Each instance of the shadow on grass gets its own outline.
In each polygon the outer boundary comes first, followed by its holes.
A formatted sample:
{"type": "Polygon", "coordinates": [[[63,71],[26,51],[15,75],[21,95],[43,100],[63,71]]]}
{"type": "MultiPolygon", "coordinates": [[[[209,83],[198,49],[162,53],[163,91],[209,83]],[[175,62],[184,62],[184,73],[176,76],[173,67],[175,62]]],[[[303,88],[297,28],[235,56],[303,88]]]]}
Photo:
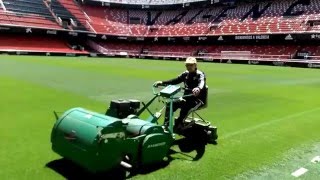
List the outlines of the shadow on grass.
{"type": "Polygon", "coordinates": [[[107,172],[101,173],[95,173],[97,174],[92,173],[70,161],[64,158],[52,161],[46,164],[46,168],[47,167],[53,170],[62,176],[66,179],[107,179],[109,178],[114,180],[115,179],[119,180],[131,178],[137,175],[143,175],[151,173],[164,168],[168,166],[171,161],[179,159],[182,160],[196,161],[202,158],[205,152],[206,144],[198,141],[191,141],[185,138],[176,141],[174,145],[178,146],[180,151],[176,151],[171,149],[168,156],[168,160],[153,165],[149,165],[144,167],[140,167],[134,170],[127,171],[127,170],[121,167],[117,167],[107,172]],[[194,151],[196,151],[196,155],[194,156],[187,154],[194,151]],[[184,155],[182,157],[172,157],[176,154],[184,155]]]}
{"type": "Polygon", "coordinates": [[[126,179],[126,172],[121,168],[116,168],[108,172],[102,173],[92,173],[72,162],[64,158],[56,160],[54,160],[46,164],[46,166],[62,176],[66,179],[109,179],[107,178],[120,180],[122,179],[126,179]]]}
{"type": "MultiPolygon", "coordinates": [[[[179,149],[179,151],[170,150],[172,151],[170,153],[171,155],[176,154],[180,154],[185,156],[186,158],[182,159],[184,160],[198,161],[198,160],[202,158],[205,153],[206,147],[208,144],[208,143],[202,141],[196,138],[195,139],[189,138],[184,138],[176,141],[174,145],[177,145],[179,149]],[[192,152],[195,151],[197,155],[193,156],[187,154],[192,152]]],[[[210,144],[209,145],[217,145],[217,144],[216,140],[214,143],[210,144]]],[[[180,159],[182,158],[173,158],[176,159],[180,159]]]]}
{"type": "Polygon", "coordinates": [[[56,160],[54,160],[46,164],[46,167],[51,169],[62,176],[66,179],[71,179],[69,180],[78,179],[103,179],[122,180],[126,179],[131,178],[139,174],[148,174],[150,173],[166,167],[170,163],[169,161],[163,162],[149,166],[145,167],[142,167],[137,170],[129,171],[121,167],[117,167],[109,171],[101,173],[92,173],[83,168],[68,160],[64,158],[56,160]]]}

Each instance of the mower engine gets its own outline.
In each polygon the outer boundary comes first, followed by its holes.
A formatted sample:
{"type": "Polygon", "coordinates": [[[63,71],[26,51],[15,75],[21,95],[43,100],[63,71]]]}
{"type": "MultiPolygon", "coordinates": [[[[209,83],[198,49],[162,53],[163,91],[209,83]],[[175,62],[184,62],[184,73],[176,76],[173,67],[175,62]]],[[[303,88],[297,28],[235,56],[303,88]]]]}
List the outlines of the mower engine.
{"type": "Polygon", "coordinates": [[[136,114],[138,110],[140,107],[140,101],[131,99],[132,100],[126,100],[120,99],[118,100],[112,100],[110,103],[109,107],[106,112],[105,115],[107,115],[121,119],[125,118],[129,115],[136,114]]]}

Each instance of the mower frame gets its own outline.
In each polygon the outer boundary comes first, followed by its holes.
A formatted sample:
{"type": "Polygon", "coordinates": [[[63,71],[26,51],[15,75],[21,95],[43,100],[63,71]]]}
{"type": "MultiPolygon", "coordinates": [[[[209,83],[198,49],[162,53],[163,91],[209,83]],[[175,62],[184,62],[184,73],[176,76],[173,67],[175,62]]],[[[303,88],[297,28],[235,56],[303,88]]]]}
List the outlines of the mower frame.
{"type": "MultiPolygon", "coordinates": [[[[175,124],[173,116],[174,115],[173,108],[173,103],[175,100],[191,96],[193,96],[193,94],[185,95],[181,96],[177,96],[175,95],[182,91],[180,90],[187,89],[180,86],[176,85],[160,86],[162,87],[166,87],[159,92],[156,92],[155,88],[160,87],[158,86],[154,86],[153,84],[152,89],[154,97],[146,103],[146,104],[142,102],[143,107],[138,111],[136,115],[139,116],[146,110],[151,114],[147,121],[158,124],[158,121],[160,117],[160,115],[156,115],[151,112],[148,107],[159,97],[162,97],[166,99],[168,101],[165,103],[169,103],[169,125],[168,130],[170,134],[171,134],[174,139],[175,136],[175,132],[174,134],[173,128],[175,124]],[[167,88],[175,88],[176,91],[175,91],[171,94],[165,96],[161,93],[167,88]]],[[[160,112],[165,108],[161,108],[160,112]]],[[[166,104],[163,106],[165,107],[168,105],[166,104]]]]}

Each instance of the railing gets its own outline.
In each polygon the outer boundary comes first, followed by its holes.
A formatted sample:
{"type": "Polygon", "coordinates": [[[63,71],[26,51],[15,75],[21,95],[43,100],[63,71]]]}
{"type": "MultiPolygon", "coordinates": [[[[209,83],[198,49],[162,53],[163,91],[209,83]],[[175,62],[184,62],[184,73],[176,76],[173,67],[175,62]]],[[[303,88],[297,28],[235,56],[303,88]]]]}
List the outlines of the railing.
{"type": "Polygon", "coordinates": [[[6,11],[6,6],[5,8],[4,4],[2,0],[0,0],[0,4],[3,10],[6,11]]]}
{"type": "Polygon", "coordinates": [[[170,52],[154,51],[149,51],[145,53],[142,54],[155,55],[167,55],[182,56],[189,56],[193,55],[191,53],[183,52],[170,52]]]}
{"type": "MultiPolygon", "coordinates": [[[[285,55],[277,55],[255,54],[249,54],[251,55],[245,54],[246,55],[240,54],[233,54],[230,56],[226,55],[222,53],[203,53],[200,55],[192,56],[200,59],[209,60],[235,60],[242,61],[240,60],[247,61],[268,61],[273,62],[277,61],[281,62],[285,62],[308,63],[320,63],[320,56],[308,56],[309,59],[291,59],[292,55],[291,54],[285,55]]],[[[185,58],[193,55],[191,54],[193,53],[181,52],[169,52],[153,51],[149,51],[141,54],[139,50],[121,50],[109,49],[103,48],[104,50],[102,54],[106,55],[135,56],[157,57],[162,58],[185,58]]]]}
{"type": "Polygon", "coordinates": [[[92,32],[97,33],[95,30],[87,20],[86,21],[85,27],[91,30],[92,32]]]}
{"type": "MultiPolygon", "coordinates": [[[[251,60],[272,61],[288,61],[303,62],[316,61],[314,62],[320,61],[320,56],[307,56],[311,59],[292,59],[293,54],[283,55],[277,55],[255,54],[241,53],[241,51],[240,50],[239,54],[235,54],[215,53],[203,53],[199,55],[198,55],[194,57],[205,59],[211,59],[232,60],[251,60]]],[[[150,51],[142,53],[140,53],[140,50],[117,50],[113,49],[103,48],[103,54],[108,55],[122,55],[143,56],[165,57],[175,57],[184,58],[189,56],[193,56],[192,53],[184,52],[170,52],[154,51],[150,51]]]]}

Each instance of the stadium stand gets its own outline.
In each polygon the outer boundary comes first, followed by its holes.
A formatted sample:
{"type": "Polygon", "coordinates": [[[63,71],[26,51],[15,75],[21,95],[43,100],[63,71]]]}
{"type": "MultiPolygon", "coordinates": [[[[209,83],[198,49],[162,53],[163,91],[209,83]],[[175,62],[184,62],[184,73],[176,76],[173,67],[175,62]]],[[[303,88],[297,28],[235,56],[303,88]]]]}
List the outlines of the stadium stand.
{"type": "Polygon", "coordinates": [[[1,24],[23,26],[42,28],[51,29],[56,29],[61,30],[63,29],[87,31],[91,31],[90,25],[87,18],[81,8],[77,4],[77,3],[71,0],[3,0],[3,6],[0,10],[0,20],[1,24]]]}
{"type": "Polygon", "coordinates": [[[84,9],[90,17],[94,17],[94,22],[93,26],[97,32],[107,34],[118,34],[136,36],[186,36],[217,35],[252,34],[267,33],[271,34],[278,33],[283,33],[304,32],[308,30],[308,20],[320,20],[320,0],[310,0],[310,4],[303,1],[299,4],[295,4],[295,0],[281,0],[279,1],[273,1],[263,2],[258,4],[254,3],[246,3],[230,8],[226,8],[222,6],[192,9],[191,10],[181,9],[176,11],[170,10],[166,11],[152,10],[135,10],[117,9],[102,7],[84,6],[84,9]]]}
{"type": "MultiPolygon", "coordinates": [[[[81,54],[90,52],[105,55],[166,57],[179,58],[189,56],[198,56],[219,59],[237,59],[241,60],[248,59],[268,60],[309,59],[320,59],[320,49],[316,41],[320,40],[320,0],[280,0],[241,2],[234,5],[211,5],[182,8],[174,10],[176,6],[166,9],[150,9],[137,6],[123,8],[119,6],[104,6],[99,3],[95,5],[78,2],[74,0],[0,0],[0,25],[4,26],[41,28],[45,33],[62,37],[51,39],[45,36],[37,36],[32,33],[41,31],[26,32],[29,35],[7,36],[3,36],[0,42],[0,50],[17,51],[75,53],[81,54]],[[76,46],[71,45],[66,39],[72,35],[76,46]],[[315,43],[305,45],[303,41],[311,40],[315,43]],[[81,51],[84,45],[89,51],[81,51]],[[277,37],[281,37],[282,41],[278,41],[277,37]],[[46,31],[52,29],[57,31],[46,31]],[[122,40],[127,38],[127,42],[122,40]]],[[[186,3],[194,0],[110,0],[114,2],[128,4],[163,4],[186,3]]]]}
{"type": "Polygon", "coordinates": [[[129,35],[130,28],[125,24],[126,20],[126,17],[125,10],[121,10],[113,9],[113,11],[109,13],[109,11],[105,11],[105,7],[88,6],[84,6],[82,7],[89,16],[92,21],[90,23],[97,33],[102,33],[122,35],[129,35]],[[117,17],[117,19],[113,21],[108,21],[109,18],[105,19],[106,16],[113,16],[117,17]]]}
{"type": "MultiPolygon", "coordinates": [[[[100,42],[99,45],[103,47],[106,51],[104,52],[107,54],[119,54],[120,52],[125,53],[136,56],[143,55],[171,57],[178,57],[195,56],[199,55],[204,56],[210,56],[218,58],[225,57],[233,57],[238,58],[245,55],[251,58],[278,58],[289,59],[295,56],[300,46],[294,45],[219,45],[179,45],[146,45],[127,43],[104,42],[100,42]]],[[[313,51],[312,47],[307,47],[306,46],[307,50],[313,51]]],[[[318,53],[320,52],[320,48],[318,48],[318,53]]]]}
{"type": "Polygon", "coordinates": [[[250,52],[250,54],[255,55],[265,55],[263,56],[269,55],[273,55],[279,57],[284,56],[282,57],[290,58],[294,56],[298,49],[298,46],[294,45],[246,45],[243,46],[240,45],[236,46],[214,46],[204,47],[203,50],[209,53],[220,53],[228,51],[241,52],[250,52]]]}
{"type": "Polygon", "coordinates": [[[187,56],[196,55],[198,50],[199,50],[200,46],[188,45],[152,45],[150,46],[145,46],[143,49],[143,54],[146,54],[154,56],[169,56],[173,57],[178,56],[187,56]]]}
{"type": "Polygon", "coordinates": [[[67,41],[62,39],[49,37],[47,36],[37,36],[29,35],[31,36],[11,34],[13,35],[5,34],[7,35],[1,35],[0,38],[0,51],[16,51],[37,52],[62,53],[74,53],[81,54],[88,53],[88,52],[84,50],[85,51],[76,50],[72,49],[72,45],[68,44],[67,41]]]}
{"type": "Polygon", "coordinates": [[[20,26],[27,27],[34,27],[50,29],[62,29],[57,23],[57,22],[42,0],[2,0],[3,2],[4,7],[0,11],[1,24],[20,26]]]}
{"type": "Polygon", "coordinates": [[[121,55],[122,54],[127,55],[125,54],[136,56],[138,56],[141,52],[143,45],[139,44],[135,44],[121,43],[107,43],[99,42],[101,43],[97,43],[108,51],[106,52],[112,54],[117,54],[121,55]]]}
{"type": "Polygon", "coordinates": [[[309,46],[305,46],[301,48],[301,51],[304,52],[308,52],[311,54],[308,56],[311,56],[311,59],[319,59],[320,55],[320,46],[310,45],[309,46]]]}

